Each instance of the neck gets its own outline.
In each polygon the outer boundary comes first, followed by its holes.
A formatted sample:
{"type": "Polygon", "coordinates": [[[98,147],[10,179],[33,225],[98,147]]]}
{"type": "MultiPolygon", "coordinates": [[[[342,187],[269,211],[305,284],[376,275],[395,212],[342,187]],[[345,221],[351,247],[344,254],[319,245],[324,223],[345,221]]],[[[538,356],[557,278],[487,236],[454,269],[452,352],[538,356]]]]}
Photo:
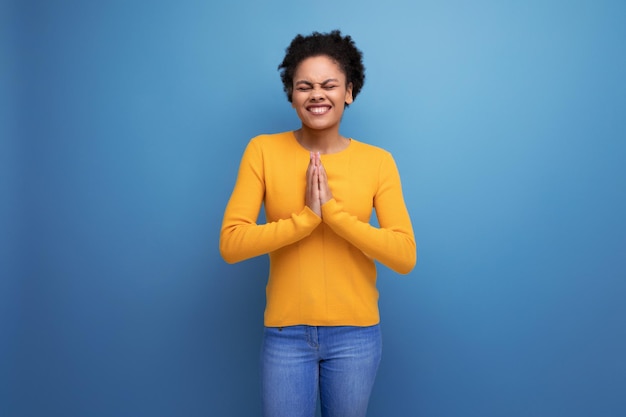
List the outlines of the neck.
{"type": "Polygon", "coordinates": [[[341,135],[337,129],[321,130],[310,129],[302,125],[302,128],[294,131],[295,136],[300,145],[312,152],[319,152],[322,154],[326,154],[338,152],[346,148],[349,144],[349,140],[341,135]]]}

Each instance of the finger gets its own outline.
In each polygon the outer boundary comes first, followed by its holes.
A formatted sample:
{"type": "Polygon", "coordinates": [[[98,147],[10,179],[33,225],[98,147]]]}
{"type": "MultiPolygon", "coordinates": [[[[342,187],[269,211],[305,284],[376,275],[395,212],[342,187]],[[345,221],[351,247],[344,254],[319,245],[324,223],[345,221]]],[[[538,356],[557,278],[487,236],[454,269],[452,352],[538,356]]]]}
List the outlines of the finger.
{"type": "Polygon", "coordinates": [[[332,193],[330,187],[328,183],[327,175],[324,167],[320,164],[318,177],[319,179],[319,193],[321,205],[332,199],[332,193]]]}
{"type": "Polygon", "coordinates": [[[318,167],[315,166],[315,162],[313,153],[311,153],[311,157],[306,173],[306,190],[305,190],[307,201],[307,206],[310,200],[311,201],[319,198],[319,186],[318,184],[319,180],[318,167]]]}
{"type": "Polygon", "coordinates": [[[311,158],[307,167],[306,176],[307,176],[307,180],[309,179],[315,170],[315,166],[312,154],[311,157],[311,158]]]}

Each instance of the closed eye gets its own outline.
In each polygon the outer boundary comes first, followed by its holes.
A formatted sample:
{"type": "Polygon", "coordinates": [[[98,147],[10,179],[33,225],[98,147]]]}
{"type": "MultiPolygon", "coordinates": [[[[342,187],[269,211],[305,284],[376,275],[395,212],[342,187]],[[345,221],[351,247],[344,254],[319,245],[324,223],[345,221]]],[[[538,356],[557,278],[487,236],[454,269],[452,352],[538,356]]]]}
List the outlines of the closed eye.
{"type": "MultiPolygon", "coordinates": [[[[312,90],[315,84],[309,81],[305,80],[300,80],[295,83],[295,90],[301,92],[306,92],[312,90]]],[[[318,84],[322,89],[327,90],[332,90],[340,86],[337,83],[338,80],[334,79],[328,79],[323,82],[318,84]]]]}

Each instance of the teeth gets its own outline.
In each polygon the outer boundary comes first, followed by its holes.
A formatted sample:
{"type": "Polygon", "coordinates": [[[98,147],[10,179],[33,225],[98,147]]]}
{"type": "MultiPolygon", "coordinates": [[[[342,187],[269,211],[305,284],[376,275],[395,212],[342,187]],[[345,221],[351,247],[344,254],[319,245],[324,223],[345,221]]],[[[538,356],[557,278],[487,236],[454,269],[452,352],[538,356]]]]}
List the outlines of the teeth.
{"type": "Polygon", "coordinates": [[[326,107],[313,107],[309,109],[312,113],[317,114],[322,114],[328,111],[328,108],[326,107]]]}

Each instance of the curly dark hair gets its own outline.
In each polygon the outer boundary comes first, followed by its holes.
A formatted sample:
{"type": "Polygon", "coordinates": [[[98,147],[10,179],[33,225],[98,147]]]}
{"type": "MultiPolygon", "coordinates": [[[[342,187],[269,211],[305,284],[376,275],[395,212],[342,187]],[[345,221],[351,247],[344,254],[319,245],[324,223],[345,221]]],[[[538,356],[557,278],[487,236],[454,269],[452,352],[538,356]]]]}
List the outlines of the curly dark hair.
{"type": "Polygon", "coordinates": [[[314,32],[307,36],[297,35],[286,50],[286,54],[282,62],[278,67],[288,101],[292,103],[293,83],[293,78],[299,64],[304,60],[310,57],[321,56],[328,56],[337,63],[345,75],[347,84],[352,83],[352,95],[354,100],[360,91],[365,81],[365,68],[362,61],[362,52],[358,49],[350,36],[343,36],[339,30],[334,30],[329,33],[314,32]]]}

